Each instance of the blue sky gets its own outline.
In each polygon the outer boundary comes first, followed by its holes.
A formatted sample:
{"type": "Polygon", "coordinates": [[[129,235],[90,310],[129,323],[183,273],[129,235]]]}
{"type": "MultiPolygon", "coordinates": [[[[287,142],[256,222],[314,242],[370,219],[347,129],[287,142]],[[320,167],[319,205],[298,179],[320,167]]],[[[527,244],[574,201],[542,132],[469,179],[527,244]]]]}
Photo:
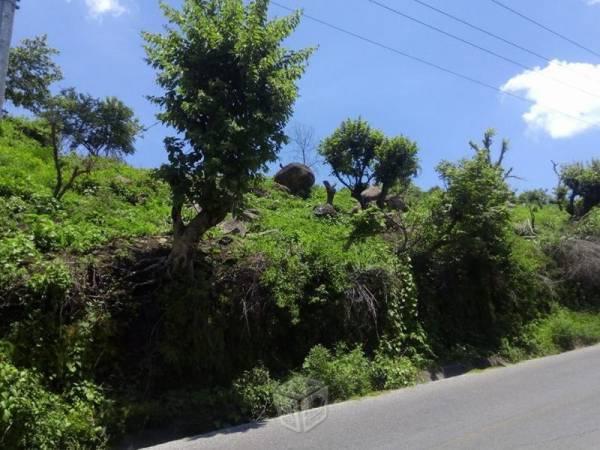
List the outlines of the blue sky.
{"type": "MultiPolygon", "coordinates": [[[[551,188],[557,183],[549,160],[566,163],[600,156],[600,59],[546,32],[498,7],[489,0],[425,0],[429,3],[557,61],[550,64],[456,23],[410,0],[379,0],[389,6],[484,46],[528,66],[540,66],[537,71],[529,72],[433,32],[364,0],[278,0],[282,4],[296,8],[372,39],[439,64],[536,102],[534,106],[454,77],[305,20],[288,43],[291,47],[319,46],[300,85],[301,96],[297,102],[293,121],[314,128],[317,139],[327,136],[346,118],[360,116],[389,135],[404,134],[419,142],[422,171],[416,183],[425,188],[439,183],[434,167],[443,159],[456,160],[470,154],[468,140],[479,140],[485,128],[496,127],[499,137],[510,138],[512,149],[507,161],[524,180],[512,182],[516,188],[544,187],[551,188]]],[[[13,42],[46,32],[52,46],[62,51],[59,61],[66,75],[62,86],[72,86],[96,96],[116,95],[133,108],[146,126],[155,123],[155,108],[144,97],[157,92],[153,72],[145,63],[140,30],[158,31],[165,22],[156,0],[42,0],[22,0],[16,20],[13,42]]],[[[595,50],[600,53],[600,0],[502,0],[507,4],[595,50]]],[[[169,131],[157,125],[138,141],[138,152],[128,161],[135,166],[156,167],[166,159],[161,141],[169,131]]],[[[294,158],[288,148],[281,155],[285,162],[294,158]]],[[[327,167],[318,167],[320,178],[328,176],[327,167]]],[[[272,5],[273,15],[284,15],[284,11],[272,5]]]]}

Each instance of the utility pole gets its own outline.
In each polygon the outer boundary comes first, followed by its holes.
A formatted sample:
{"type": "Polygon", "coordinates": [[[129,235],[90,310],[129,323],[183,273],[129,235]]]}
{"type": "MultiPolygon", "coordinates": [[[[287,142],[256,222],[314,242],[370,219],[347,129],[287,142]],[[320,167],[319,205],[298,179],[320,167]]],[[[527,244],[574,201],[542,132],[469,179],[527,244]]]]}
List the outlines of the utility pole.
{"type": "Polygon", "coordinates": [[[8,68],[9,56],[15,12],[18,7],[19,0],[0,0],[0,114],[3,114],[5,101],[6,81],[8,68]]]}

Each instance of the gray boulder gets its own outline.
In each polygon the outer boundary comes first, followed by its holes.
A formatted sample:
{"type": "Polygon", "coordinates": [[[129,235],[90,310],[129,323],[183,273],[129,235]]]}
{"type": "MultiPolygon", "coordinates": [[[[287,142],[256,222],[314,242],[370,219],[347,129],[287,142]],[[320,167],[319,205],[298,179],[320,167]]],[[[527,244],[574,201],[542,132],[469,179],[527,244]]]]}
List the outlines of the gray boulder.
{"type": "Polygon", "coordinates": [[[401,195],[397,195],[391,194],[386,197],[385,202],[386,206],[391,209],[398,211],[405,212],[409,209],[401,195]]]}
{"type": "Polygon", "coordinates": [[[244,221],[250,222],[258,220],[260,217],[260,213],[258,210],[254,209],[248,209],[243,211],[239,214],[238,218],[244,221]]]}
{"type": "Polygon", "coordinates": [[[315,183],[315,176],[311,168],[301,163],[291,163],[281,168],[274,177],[275,182],[289,189],[290,193],[306,198],[310,193],[311,189],[315,183]]]}
{"type": "Polygon", "coordinates": [[[276,182],[274,183],[273,184],[273,188],[276,190],[283,192],[287,194],[291,194],[291,190],[288,187],[276,182]]]}
{"type": "Polygon", "coordinates": [[[326,203],[327,204],[320,205],[314,208],[313,212],[315,216],[320,218],[327,217],[334,217],[338,214],[334,206],[330,204],[326,203]]]}
{"type": "Polygon", "coordinates": [[[219,227],[222,232],[227,235],[233,234],[234,235],[238,235],[243,238],[247,233],[247,229],[246,225],[242,222],[234,219],[220,223],[219,227]]]}
{"type": "Polygon", "coordinates": [[[372,203],[377,202],[382,193],[382,189],[378,186],[370,186],[361,193],[361,199],[363,205],[368,205],[372,203]]]}

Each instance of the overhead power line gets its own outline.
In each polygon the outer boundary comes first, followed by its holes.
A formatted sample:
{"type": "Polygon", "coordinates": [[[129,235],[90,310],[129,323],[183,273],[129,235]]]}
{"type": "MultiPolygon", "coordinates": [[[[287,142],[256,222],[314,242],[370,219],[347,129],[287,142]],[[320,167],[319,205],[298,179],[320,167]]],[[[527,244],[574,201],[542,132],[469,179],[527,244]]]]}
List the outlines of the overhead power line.
{"type": "Polygon", "coordinates": [[[551,62],[552,59],[505,38],[479,26],[458,17],[421,0],[412,0],[412,1],[443,15],[453,20],[469,27],[503,42],[511,46],[547,62],[551,62]]]}
{"type": "MultiPolygon", "coordinates": [[[[301,15],[305,18],[341,33],[386,50],[393,53],[438,70],[457,77],[472,83],[514,98],[529,104],[540,104],[527,98],[511,92],[506,92],[495,86],[442,66],[438,64],[387,45],[364,36],[308,14],[301,11],[301,15]]],[[[549,110],[585,124],[595,126],[596,124],[549,106],[541,104],[540,105],[549,110]]],[[[296,12],[297,10],[274,1],[270,2],[276,6],[289,12],[296,12]]]]}
{"type": "MultiPolygon", "coordinates": [[[[420,5],[436,12],[464,25],[498,40],[513,47],[531,55],[548,63],[552,63],[554,58],[551,58],[522,45],[514,42],[488,30],[443,10],[432,5],[422,0],[411,0],[420,5]]],[[[578,76],[582,76],[598,84],[598,80],[591,77],[585,74],[582,74],[572,68],[567,66],[570,72],[578,76]]]]}
{"type": "MultiPolygon", "coordinates": [[[[366,0],[371,3],[394,14],[407,19],[432,30],[465,44],[525,70],[532,71],[536,70],[534,67],[524,64],[487,48],[481,46],[469,40],[463,38],[409,15],[376,0],[366,0]]],[[[583,93],[594,97],[600,99],[600,95],[592,92],[570,83],[550,75],[544,74],[548,79],[572,89],[578,90],[583,93]]]]}
{"type": "Polygon", "coordinates": [[[526,15],[497,0],[489,0],[492,2],[502,8],[541,28],[558,37],[574,45],[579,48],[584,50],[593,55],[600,58],[600,54],[594,50],[560,33],[549,27],[526,15]]]}
{"type": "Polygon", "coordinates": [[[151,125],[147,127],[143,128],[143,132],[146,132],[152,129],[162,123],[160,122],[162,121],[156,121],[151,125]]]}

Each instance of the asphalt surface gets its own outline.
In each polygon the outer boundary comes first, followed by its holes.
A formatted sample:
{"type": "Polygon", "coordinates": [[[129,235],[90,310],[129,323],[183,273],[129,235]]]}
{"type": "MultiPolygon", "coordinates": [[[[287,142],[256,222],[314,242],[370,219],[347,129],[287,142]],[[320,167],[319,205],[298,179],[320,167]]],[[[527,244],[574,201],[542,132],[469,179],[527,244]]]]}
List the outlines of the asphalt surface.
{"type": "MultiPolygon", "coordinates": [[[[290,449],[362,449],[538,449],[551,450],[600,449],[600,345],[552,357],[530,361],[506,368],[490,370],[435,382],[360,400],[341,403],[311,411],[303,423],[312,426],[326,415],[321,423],[308,432],[299,432],[288,429],[280,418],[167,443],[153,448],[162,450],[241,449],[247,450],[290,449]]],[[[293,426],[296,416],[286,416],[287,426],[293,426]]]]}

